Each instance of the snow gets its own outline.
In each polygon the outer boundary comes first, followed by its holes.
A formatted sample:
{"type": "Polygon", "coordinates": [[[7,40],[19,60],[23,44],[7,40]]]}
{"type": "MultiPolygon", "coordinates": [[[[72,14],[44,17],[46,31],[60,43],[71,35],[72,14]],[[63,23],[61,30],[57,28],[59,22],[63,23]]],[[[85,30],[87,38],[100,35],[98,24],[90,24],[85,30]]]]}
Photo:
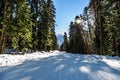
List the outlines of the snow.
{"type": "Polygon", "coordinates": [[[120,57],[101,56],[97,55],[89,55],[71,54],[69,53],[56,51],[46,52],[42,51],[44,52],[36,52],[31,54],[17,55],[7,55],[9,54],[0,55],[0,80],[120,80],[120,57]]]}
{"type": "Polygon", "coordinates": [[[47,57],[54,55],[57,55],[56,53],[59,51],[54,51],[54,54],[53,53],[53,51],[49,52],[50,53],[46,52],[42,51],[43,52],[38,52],[30,53],[23,55],[14,55],[6,54],[0,55],[0,65],[1,67],[8,66],[12,66],[20,64],[27,60],[32,60],[35,59],[33,60],[37,59],[47,57]]]}
{"type": "Polygon", "coordinates": [[[79,70],[84,73],[90,73],[91,72],[89,68],[90,67],[82,66],[78,68],[80,69],[79,70]]]}

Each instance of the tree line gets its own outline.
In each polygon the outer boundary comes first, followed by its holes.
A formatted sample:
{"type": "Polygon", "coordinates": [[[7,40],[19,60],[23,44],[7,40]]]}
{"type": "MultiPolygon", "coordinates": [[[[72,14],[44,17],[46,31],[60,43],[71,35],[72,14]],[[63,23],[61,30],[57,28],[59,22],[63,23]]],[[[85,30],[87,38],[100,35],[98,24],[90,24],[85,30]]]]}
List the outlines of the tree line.
{"type": "Polygon", "coordinates": [[[5,48],[10,48],[14,49],[18,51],[26,51],[30,49],[35,51],[38,50],[43,50],[47,51],[51,50],[55,50],[57,45],[57,41],[55,33],[55,10],[56,10],[52,0],[0,0],[0,53],[3,53],[5,48]]]}
{"type": "Polygon", "coordinates": [[[71,21],[69,28],[69,37],[66,36],[66,32],[64,35],[64,41],[62,45],[61,46],[61,50],[62,50],[74,53],[92,54],[95,53],[95,54],[104,55],[110,55],[114,56],[116,55],[120,55],[120,0],[90,0],[89,5],[84,8],[83,14],[81,14],[78,16],[76,16],[74,21],[71,21]]]}

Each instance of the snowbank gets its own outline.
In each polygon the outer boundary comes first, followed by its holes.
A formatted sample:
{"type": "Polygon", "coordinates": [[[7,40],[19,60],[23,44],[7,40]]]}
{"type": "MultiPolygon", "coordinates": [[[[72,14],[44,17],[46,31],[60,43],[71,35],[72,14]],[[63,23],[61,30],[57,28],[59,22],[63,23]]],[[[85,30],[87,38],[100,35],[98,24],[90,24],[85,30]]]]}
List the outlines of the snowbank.
{"type": "Polygon", "coordinates": [[[12,66],[20,64],[26,60],[29,60],[42,58],[51,56],[56,55],[58,55],[56,54],[60,51],[55,51],[45,52],[43,51],[41,52],[27,53],[23,55],[15,55],[5,54],[1,54],[0,57],[0,67],[8,66],[12,66]]]}

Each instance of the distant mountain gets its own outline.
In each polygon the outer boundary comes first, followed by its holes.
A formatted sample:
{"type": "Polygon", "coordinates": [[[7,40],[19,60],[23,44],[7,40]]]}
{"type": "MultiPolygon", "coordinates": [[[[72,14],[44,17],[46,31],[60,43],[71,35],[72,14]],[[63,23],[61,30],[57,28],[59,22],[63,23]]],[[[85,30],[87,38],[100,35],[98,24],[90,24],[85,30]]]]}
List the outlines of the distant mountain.
{"type": "Polygon", "coordinates": [[[57,37],[57,39],[59,46],[62,44],[64,39],[63,40],[63,35],[62,34],[58,34],[57,37]]]}

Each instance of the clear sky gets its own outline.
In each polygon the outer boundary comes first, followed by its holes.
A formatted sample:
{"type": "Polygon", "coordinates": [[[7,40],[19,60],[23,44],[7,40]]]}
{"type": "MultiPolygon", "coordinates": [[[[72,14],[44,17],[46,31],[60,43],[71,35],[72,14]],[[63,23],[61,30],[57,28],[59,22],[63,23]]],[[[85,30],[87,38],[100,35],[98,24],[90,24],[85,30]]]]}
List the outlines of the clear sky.
{"type": "Polygon", "coordinates": [[[88,5],[89,1],[90,0],[53,0],[54,2],[54,3],[56,10],[56,22],[57,26],[55,28],[56,34],[64,34],[64,32],[68,32],[70,22],[73,21],[74,21],[75,16],[80,14],[84,12],[83,11],[84,7],[88,5]]]}

